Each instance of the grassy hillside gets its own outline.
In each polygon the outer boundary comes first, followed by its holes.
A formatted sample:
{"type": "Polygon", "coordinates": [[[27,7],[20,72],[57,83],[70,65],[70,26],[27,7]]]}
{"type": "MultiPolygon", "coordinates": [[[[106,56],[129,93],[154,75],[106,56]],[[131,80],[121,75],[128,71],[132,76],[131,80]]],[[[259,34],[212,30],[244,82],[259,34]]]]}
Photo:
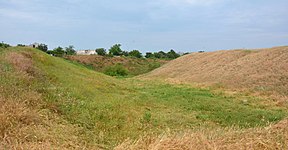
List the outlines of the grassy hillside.
{"type": "Polygon", "coordinates": [[[287,100],[288,92],[288,46],[284,47],[278,47],[266,49],[252,50],[238,50],[220,51],[200,53],[193,53],[172,61],[162,67],[147,74],[144,78],[152,78],[165,79],[174,82],[187,83],[191,83],[193,84],[198,83],[210,86],[232,89],[244,90],[267,95],[277,100],[282,102],[287,100]]]}
{"type": "MultiPolygon", "coordinates": [[[[110,149],[125,141],[126,139],[135,140],[141,137],[149,136],[156,137],[164,133],[174,134],[202,128],[209,130],[228,128],[236,127],[235,132],[257,127],[265,127],[271,123],[280,121],[287,116],[287,108],[277,106],[271,101],[243,95],[229,95],[204,89],[193,88],[187,85],[175,85],[158,82],[133,79],[116,79],[94,71],[80,65],[71,63],[60,58],[52,57],[38,50],[27,48],[14,47],[6,49],[0,49],[0,123],[0,146],[9,149],[15,148],[34,149],[44,149],[48,147],[54,149],[110,149]]],[[[282,142],[277,148],[283,148],[288,141],[278,137],[276,142],[282,142]]],[[[279,137],[285,136],[279,133],[279,137]]]]}
{"type": "Polygon", "coordinates": [[[74,56],[67,56],[66,59],[83,64],[89,68],[93,69],[99,72],[105,72],[106,69],[112,66],[119,64],[123,65],[128,71],[128,75],[133,76],[143,74],[153,70],[159,67],[168,62],[168,60],[154,59],[137,58],[129,57],[107,57],[96,55],[88,55],[90,56],[82,55],[78,55],[74,56]]]}

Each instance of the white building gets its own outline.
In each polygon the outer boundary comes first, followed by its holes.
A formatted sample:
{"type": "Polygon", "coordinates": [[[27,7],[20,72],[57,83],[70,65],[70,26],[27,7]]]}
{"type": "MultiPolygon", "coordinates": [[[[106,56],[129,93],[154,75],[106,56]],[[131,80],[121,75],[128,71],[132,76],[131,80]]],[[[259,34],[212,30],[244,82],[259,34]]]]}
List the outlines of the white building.
{"type": "Polygon", "coordinates": [[[29,47],[36,48],[38,48],[40,44],[35,42],[35,43],[29,45],[29,47]]]}
{"type": "Polygon", "coordinates": [[[80,55],[93,55],[97,54],[95,50],[80,50],[75,52],[77,53],[75,54],[80,55]]]}

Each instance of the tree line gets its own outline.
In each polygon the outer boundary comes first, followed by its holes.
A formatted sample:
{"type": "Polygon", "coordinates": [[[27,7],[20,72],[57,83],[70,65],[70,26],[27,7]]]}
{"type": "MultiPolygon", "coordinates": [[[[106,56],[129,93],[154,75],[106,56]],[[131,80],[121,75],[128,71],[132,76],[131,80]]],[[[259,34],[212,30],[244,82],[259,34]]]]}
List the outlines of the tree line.
{"type": "MultiPolygon", "coordinates": [[[[149,58],[168,59],[174,59],[180,57],[180,54],[176,52],[172,49],[166,53],[167,52],[162,51],[154,52],[146,52],[144,56],[139,50],[126,51],[121,49],[121,44],[114,44],[113,46],[108,49],[108,51],[104,48],[97,48],[95,51],[98,55],[111,57],[118,56],[134,57],[139,58],[149,58]]],[[[68,47],[63,48],[59,46],[55,48],[52,50],[48,50],[48,45],[41,43],[35,48],[52,55],[58,57],[62,57],[66,55],[76,55],[76,51],[73,45],[69,45],[68,47]]],[[[0,42],[0,47],[10,47],[10,45],[2,42],[1,44],[0,42]]],[[[22,47],[23,47],[27,45],[20,44],[16,45],[22,47]]]]}
{"type": "Polygon", "coordinates": [[[0,48],[6,48],[11,47],[9,44],[5,43],[2,41],[0,44],[0,48]]]}
{"type": "Polygon", "coordinates": [[[121,49],[121,44],[115,44],[107,52],[105,48],[99,48],[95,50],[98,55],[107,56],[129,56],[139,58],[143,58],[143,57],[147,58],[151,58],[168,59],[174,59],[180,57],[180,54],[176,53],[172,48],[169,52],[165,53],[164,51],[154,52],[155,53],[150,52],[146,52],[146,54],[144,55],[138,50],[126,51],[121,49]]]}
{"type": "MultiPolygon", "coordinates": [[[[76,53],[76,51],[73,45],[69,45],[68,47],[63,48],[59,46],[58,47],[53,49],[54,50],[48,50],[48,45],[42,43],[40,44],[35,48],[38,49],[51,55],[59,57],[63,57],[65,55],[75,55],[76,53]]],[[[18,45],[19,47],[19,44],[18,45]]]]}
{"type": "MultiPolygon", "coordinates": [[[[172,48],[169,52],[165,53],[164,51],[154,52],[148,52],[144,55],[138,50],[126,51],[121,49],[121,44],[114,44],[113,46],[108,49],[108,51],[104,48],[97,48],[95,51],[98,55],[111,57],[116,56],[124,56],[129,57],[144,58],[142,57],[149,58],[168,59],[174,59],[180,57],[180,54],[176,53],[172,48]]],[[[60,46],[52,50],[48,50],[48,46],[44,44],[41,44],[36,48],[58,57],[62,57],[65,55],[75,55],[76,53],[76,51],[72,45],[69,46],[64,48],[60,47],[60,46]]]]}

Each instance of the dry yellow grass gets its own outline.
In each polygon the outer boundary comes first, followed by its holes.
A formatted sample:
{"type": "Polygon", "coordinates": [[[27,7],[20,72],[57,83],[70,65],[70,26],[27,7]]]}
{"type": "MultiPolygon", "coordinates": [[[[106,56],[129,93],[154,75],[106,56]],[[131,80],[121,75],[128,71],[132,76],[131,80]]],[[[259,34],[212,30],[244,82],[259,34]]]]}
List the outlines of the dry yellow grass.
{"type": "Polygon", "coordinates": [[[45,112],[43,109],[41,112],[34,110],[29,109],[26,105],[13,100],[5,99],[5,101],[11,101],[3,104],[3,100],[1,98],[0,119],[1,124],[0,129],[1,134],[0,139],[0,149],[64,149],[80,149],[85,146],[84,143],[81,143],[79,137],[75,136],[81,130],[75,126],[70,125],[55,115],[47,113],[50,111],[45,112]]]}
{"type": "Polygon", "coordinates": [[[42,73],[33,66],[32,57],[31,58],[28,53],[18,53],[12,52],[6,55],[4,59],[11,64],[14,71],[6,71],[4,70],[10,67],[0,63],[0,82],[1,80],[0,89],[0,150],[13,149],[62,149],[83,149],[83,147],[93,149],[97,149],[97,145],[90,145],[88,147],[78,134],[81,132],[82,128],[72,125],[63,119],[57,114],[52,112],[48,109],[45,109],[45,103],[42,94],[37,91],[33,88],[33,83],[37,80],[34,78],[42,73]]]}
{"type": "Polygon", "coordinates": [[[232,90],[246,90],[261,94],[267,95],[278,100],[287,101],[288,91],[288,46],[285,47],[276,47],[267,49],[249,50],[226,50],[212,52],[198,53],[194,53],[184,56],[172,61],[157,69],[141,77],[143,78],[164,79],[168,81],[180,83],[194,83],[202,84],[206,86],[215,86],[232,90]]]}
{"type": "Polygon", "coordinates": [[[115,148],[115,150],[198,150],[202,149],[209,150],[220,150],[224,149],[231,150],[231,149],[236,150],[250,149],[273,150],[279,149],[280,150],[288,149],[288,118],[274,125],[269,126],[264,128],[260,128],[246,129],[245,130],[229,128],[223,129],[204,129],[196,131],[189,131],[182,134],[163,135],[158,137],[152,136],[147,136],[140,139],[136,141],[127,140],[115,148]]]}

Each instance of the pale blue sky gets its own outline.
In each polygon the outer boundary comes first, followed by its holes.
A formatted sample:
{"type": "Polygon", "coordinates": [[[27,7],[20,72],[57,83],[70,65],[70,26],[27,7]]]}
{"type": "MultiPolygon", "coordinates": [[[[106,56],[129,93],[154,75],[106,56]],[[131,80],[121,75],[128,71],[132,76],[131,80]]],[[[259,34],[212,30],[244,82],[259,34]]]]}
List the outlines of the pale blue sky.
{"type": "Polygon", "coordinates": [[[57,46],[64,46],[73,45],[78,49],[93,49],[101,47],[108,48],[116,43],[121,43],[123,49],[128,50],[138,49],[143,52],[174,49],[181,52],[204,50],[209,51],[223,49],[250,48],[257,48],[288,45],[288,0],[84,0],[0,0],[0,40],[12,44],[29,44],[35,42],[46,43],[51,50],[57,46]]]}

